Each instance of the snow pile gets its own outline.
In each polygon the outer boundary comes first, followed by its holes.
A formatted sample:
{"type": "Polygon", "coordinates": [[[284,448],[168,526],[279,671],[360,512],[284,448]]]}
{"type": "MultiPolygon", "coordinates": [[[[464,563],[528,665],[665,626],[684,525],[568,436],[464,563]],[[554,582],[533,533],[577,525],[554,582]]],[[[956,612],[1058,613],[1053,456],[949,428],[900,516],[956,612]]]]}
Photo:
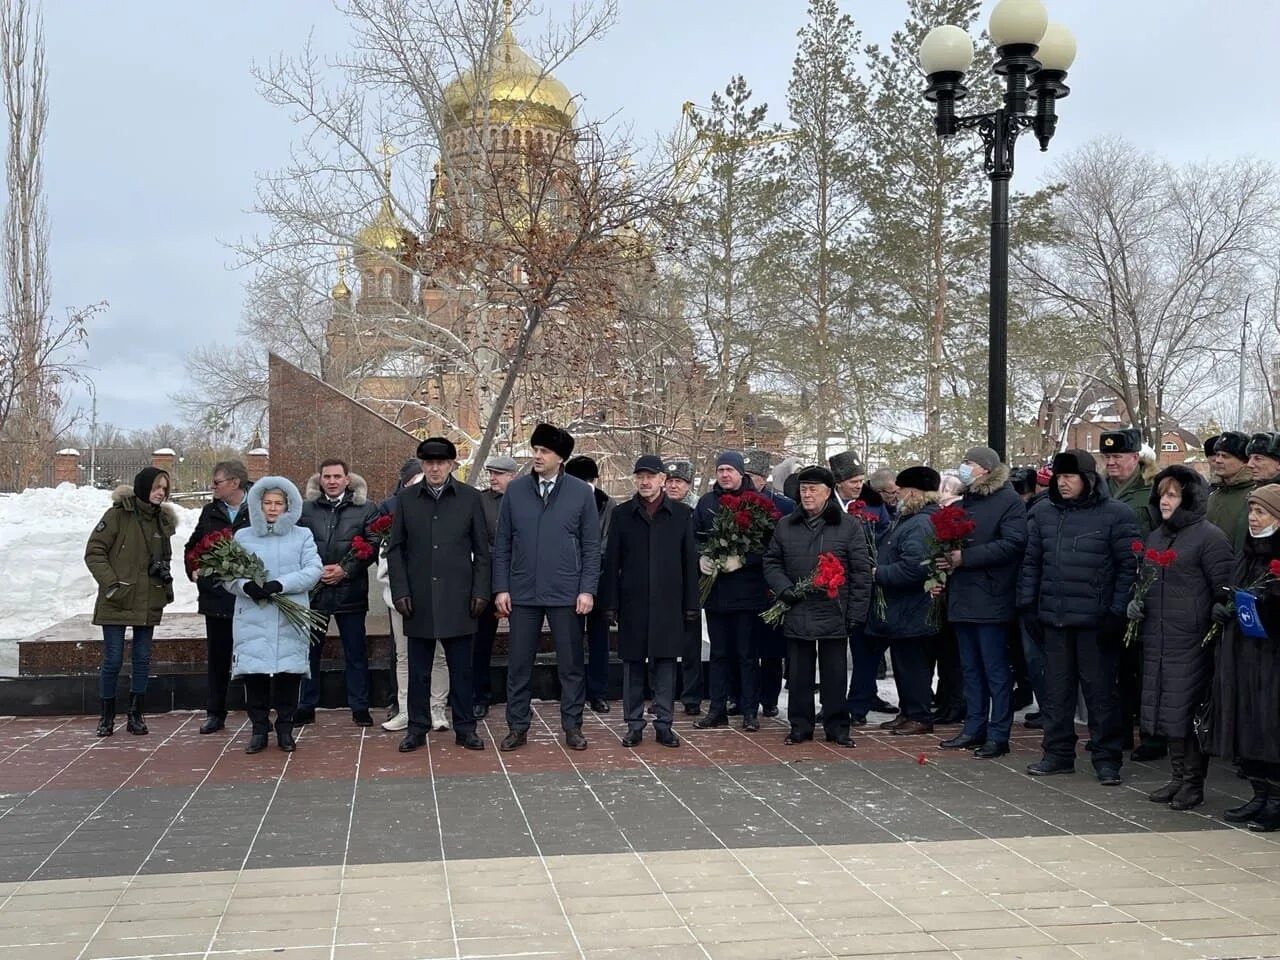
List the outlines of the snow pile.
{"type": "MultiPolygon", "coordinates": [[[[22,638],[73,615],[92,613],[98,587],[83,562],[84,546],[91,531],[111,504],[111,491],[63,484],[56,488],[29,489],[20,494],[0,495],[0,555],[5,573],[0,583],[0,638],[22,638]]],[[[182,562],[183,550],[200,512],[173,504],[180,522],[172,543],[175,602],[165,608],[167,612],[195,612],[197,600],[196,586],[186,578],[182,562]]]]}

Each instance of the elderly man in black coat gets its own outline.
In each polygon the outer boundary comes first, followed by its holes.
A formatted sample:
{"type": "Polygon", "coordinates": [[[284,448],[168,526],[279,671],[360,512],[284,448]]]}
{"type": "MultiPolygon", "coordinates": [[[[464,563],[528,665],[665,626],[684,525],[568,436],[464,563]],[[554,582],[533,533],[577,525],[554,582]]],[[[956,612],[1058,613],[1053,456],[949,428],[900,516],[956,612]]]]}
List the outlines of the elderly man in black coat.
{"type": "Polygon", "coordinates": [[[820,670],[825,740],[848,748],[854,745],[849,733],[850,718],[845,706],[846,638],[864,625],[868,617],[871,592],[871,562],[861,522],[848,515],[834,496],[835,481],[829,468],[812,466],[799,471],[800,508],[778,522],[763,561],[765,580],[775,595],[789,606],[783,621],[787,650],[790,731],[784,742],[793,744],[812,739],[816,720],[813,695],[816,665],[820,670]],[[815,572],[820,554],[830,553],[843,565],[845,578],[832,599],[822,587],[797,585],[815,572]]]}
{"type": "Polygon", "coordinates": [[[394,606],[403,617],[408,649],[408,730],[398,749],[406,753],[423,745],[430,722],[428,704],[432,664],[437,641],[443,645],[450,678],[449,699],[456,742],[467,749],[483,750],[483,741],[476,733],[473,712],[472,642],[478,619],[489,600],[491,571],[488,536],[479,492],[455,481],[451,474],[456,465],[456,448],[446,437],[432,437],[420,442],[417,452],[423,468],[423,481],[399,492],[388,547],[388,570],[394,606]]]}
{"type": "Polygon", "coordinates": [[[614,508],[601,576],[600,595],[607,617],[619,625],[618,649],[623,665],[623,707],[628,729],[621,743],[629,748],[640,744],[644,727],[644,685],[646,660],[649,665],[656,740],[664,746],[677,747],[680,742],[671,729],[675,696],[676,660],[682,653],[685,623],[699,621],[697,553],[691,508],[664,495],[664,465],[658,456],[646,455],[637,459],[633,472],[636,496],[614,508]]]}

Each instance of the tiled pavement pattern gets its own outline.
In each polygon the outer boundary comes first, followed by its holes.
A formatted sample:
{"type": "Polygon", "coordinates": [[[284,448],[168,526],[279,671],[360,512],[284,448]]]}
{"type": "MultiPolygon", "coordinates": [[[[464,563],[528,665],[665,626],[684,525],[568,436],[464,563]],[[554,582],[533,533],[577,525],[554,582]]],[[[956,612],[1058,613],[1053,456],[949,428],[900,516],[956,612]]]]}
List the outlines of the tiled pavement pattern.
{"type": "MultiPolygon", "coordinates": [[[[758,735],[729,730],[695,731],[680,717],[681,749],[620,747],[620,717],[586,715],[591,750],[572,754],[560,745],[555,704],[542,704],[529,748],[511,754],[465,752],[440,733],[411,756],[396,753],[397,735],[352,727],[346,712],[322,712],[320,724],[302,729],[297,753],[242,754],[246,729],[199,737],[200,716],[173,714],[152,718],[150,736],[95,739],[91,719],[0,719],[0,960],[80,960],[145,957],[310,960],[341,958],[708,958],[780,960],[787,957],[1012,958],[1280,957],[1280,837],[1227,828],[1215,815],[1243,785],[1217,766],[1203,811],[1179,814],[1147,802],[1143,794],[1166,776],[1162,765],[1128,765],[1125,788],[1101,788],[1082,759],[1077,775],[1035,780],[1021,773],[1039,738],[1024,730],[1012,756],[993,762],[938,751],[936,737],[907,739],[863,730],[856,749],[782,745],[785,726],[770,720],[758,735]]],[[[501,736],[503,724],[490,722],[484,736],[501,736]]]]}

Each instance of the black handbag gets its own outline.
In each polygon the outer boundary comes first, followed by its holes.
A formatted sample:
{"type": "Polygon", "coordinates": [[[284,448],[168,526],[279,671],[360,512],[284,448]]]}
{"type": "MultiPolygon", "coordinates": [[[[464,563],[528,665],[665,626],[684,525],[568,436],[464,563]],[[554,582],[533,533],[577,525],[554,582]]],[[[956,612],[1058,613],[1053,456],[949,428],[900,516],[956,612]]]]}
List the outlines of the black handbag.
{"type": "Polygon", "coordinates": [[[1214,698],[1211,690],[1203,702],[1196,708],[1193,714],[1193,730],[1203,752],[1208,752],[1210,742],[1212,734],[1212,718],[1214,710],[1214,698]]]}

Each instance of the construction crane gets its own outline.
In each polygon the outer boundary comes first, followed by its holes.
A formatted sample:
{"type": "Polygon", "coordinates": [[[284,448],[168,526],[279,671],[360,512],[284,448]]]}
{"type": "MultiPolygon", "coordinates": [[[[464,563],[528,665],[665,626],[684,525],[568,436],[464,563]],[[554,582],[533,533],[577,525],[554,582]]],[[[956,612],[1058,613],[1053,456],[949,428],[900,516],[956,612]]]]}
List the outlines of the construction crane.
{"type": "Polygon", "coordinates": [[[673,199],[678,202],[686,200],[696,186],[711,156],[735,149],[762,147],[791,140],[800,136],[800,131],[788,131],[776,128],[747,137],[734,137],[712,132],[697,122],[698,112],[706,109],[686,100],[682,105],[680,122],[673,138],[673,199]]]}

